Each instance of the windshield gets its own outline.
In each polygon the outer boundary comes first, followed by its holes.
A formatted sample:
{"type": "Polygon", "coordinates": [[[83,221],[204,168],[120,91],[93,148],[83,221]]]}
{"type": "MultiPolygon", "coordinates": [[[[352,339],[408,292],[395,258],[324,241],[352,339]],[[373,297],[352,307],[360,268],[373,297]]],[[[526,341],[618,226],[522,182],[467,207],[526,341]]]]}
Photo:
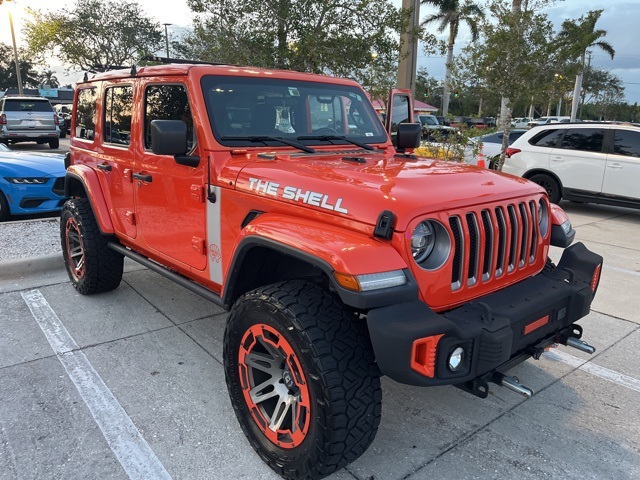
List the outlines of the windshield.
{"type": "Polygon", "coordinates": [[[434,116],[430,115],[419,115],[419,119],[422,124],[425,125],[439,125],[438,121],[434,116]]]}
{"type": "Polygon", "coordinates": [[[305,145],[319,145],[365,143],[381,143],[387,141],[387,135],[371,104],[359,87],[321,83],[267,78],[215,76],[207,76],[202,79],[202,86],[208,113],[214,135],[221,144],[227,146],[256,146],[256,136],[261,143],[272,146],[282,146],[282,142],[277,141],[277,137],[305,145]],[[266,137],[275,137],[272,141],[266,137]]]}

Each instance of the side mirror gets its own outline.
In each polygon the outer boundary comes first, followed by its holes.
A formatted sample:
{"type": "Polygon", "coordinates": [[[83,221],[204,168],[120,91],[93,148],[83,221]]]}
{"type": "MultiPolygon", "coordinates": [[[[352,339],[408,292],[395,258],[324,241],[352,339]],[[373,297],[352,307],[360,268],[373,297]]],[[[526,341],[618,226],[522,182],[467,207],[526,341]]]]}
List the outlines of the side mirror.
{"type": "Polygon", "coordinates": [[[420,146],[421,132],[421,123],[402,123],[397,125],[397,147],[399,150],[412,149],[416,148],[420,146]]]}
{"type": "Polygon", "coordinates": [[[152,120],[150,126],[151,140],[153,153],[157,155],[185,155],[188,151],[187,142],[188,136],[186,122],[179,120],[152,120]]]}

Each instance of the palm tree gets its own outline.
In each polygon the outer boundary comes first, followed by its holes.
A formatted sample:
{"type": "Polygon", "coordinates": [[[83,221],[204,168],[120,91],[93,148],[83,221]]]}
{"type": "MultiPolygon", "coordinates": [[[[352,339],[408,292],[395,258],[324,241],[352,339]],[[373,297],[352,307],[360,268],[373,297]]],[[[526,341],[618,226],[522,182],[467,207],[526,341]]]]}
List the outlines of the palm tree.
{"type": "Polygon", "coordinates": [[[55,74],[52,70],[45,70],[39,75],[38,80],[40,84],[44,85],[48,85],[52,88],[59,88],[59,82],[55,74]]]}
{"type": "Polygon", "coordinates": [[[613,59],[615,55],[615,51],[611,44],[602,39],[608,33],[604,30],[600,29],[596,29],[596,24],[604,10],[600,9],[598,10],[590,11],[584,16],[580,17],[577,21],[573,20],[567,20],[563,22],[561,31],[559,34],[559,39],[568,50],[569,53],[573,58],[580,57],[580,70],[576,77],[571,114],[571,121],[575,120],[582,86],[582,82],[586,53],[589,48],[597,47],[607,53],[613,59]]]}
{"type": "Polygon", "coordinates": [[[471,0],[464,0],[464,4],[459,0],[421,0],[421,4],[434,6],[439,10],[435,13],[427,16],[420,25],[425,26],[432,23],[438,23],[437,31],[442,34],[448,26],[449,31],[448,46],[446,62],[446,68],[442,106],[443,115],[447,116],[448,112],[450,91],[451,71],[453,60],[453,53],[454,45],[458,34],[460,23],[466,23],[471,31],[472,39],[474,42],[478,39],[479,33],[479,28],[478,23],[481,18],[485,18],[483,9],[471,0]]]}

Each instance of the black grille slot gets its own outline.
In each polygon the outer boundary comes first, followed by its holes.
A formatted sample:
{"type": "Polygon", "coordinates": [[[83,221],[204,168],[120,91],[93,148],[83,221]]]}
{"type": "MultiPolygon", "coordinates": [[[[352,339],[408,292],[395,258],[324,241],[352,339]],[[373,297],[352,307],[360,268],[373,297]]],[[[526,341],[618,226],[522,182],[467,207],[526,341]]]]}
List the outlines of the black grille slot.
{"type": "Polygon", "coordinates": [[[60,196],[64,196],[65,182],[65,177],[60,177],[55,179],[55,181],[52,188],[53,193],[60,196]]]}
{"type": "Polygon", "coordinates": [[[458,217],[450,217],[449,219],[450,227],[452,231],[454,243],[454,253],[452,265],[452,276],[451,281],[453,290],[457,290],[461,287],[462,271],[461,273],[463,262],[462,263],[464,247],[463,243],[460,220],[458,217]]]}
{"type": "Polygon", "coordinates": [[[529,239],[530,229],[526,209],[525,203],[519,203],[518,208],[521,217],[522,225],[521,247],[520,251],[519,266],[524,267],[526,263],[528,254],[527,245],[529,239]]]}
{"type": "Polygon", "coordinates": [[[538,224],[538,212],[536,204],[534,201],[530,201],[529,204],[531,215],[531,235],[530,256],[529,260],[531,264],[534,262],[536,255],[537,248],[538,224]]]}
{"type": "Polygon", "coordinates": [[[498,230],[498,249],[496,263],[496,277],[500,277],[503,273],[506,245],[506,223],[503,210],[500,206],[495,211],[496,215],[498,230]]]}
{"type": "Polygon", "coordinates": [[[481,215],[484,233],[484,238],[485,242],[484,247],[484,255],[482,273],[482,278],[484,282],[491,277],[491,273],[492,257],[494,241],[494,233],[490,213],[488,210],[482,210],[481,215]]]}
{"type": "Polygon", "coordinates": [[[515,269],[518,238],[518,229],[519,231],[518,222],[516,216],[515,207],[512,205],[508,205],[507,209],[510,225],[509,251],[508,262],[508,271],[510,272],[515,269]]]}
{"type": "Polygon", "coordinates": [[[477,281],[478,264],[479,254],[479,248],[480,244],[479,239],[479,232],[477,219],[474,213],[467,213],[466,216],[467,225],[469,230],[469,262],[467,276],[467,281],[468,285],[474,285],[477,281]]]}

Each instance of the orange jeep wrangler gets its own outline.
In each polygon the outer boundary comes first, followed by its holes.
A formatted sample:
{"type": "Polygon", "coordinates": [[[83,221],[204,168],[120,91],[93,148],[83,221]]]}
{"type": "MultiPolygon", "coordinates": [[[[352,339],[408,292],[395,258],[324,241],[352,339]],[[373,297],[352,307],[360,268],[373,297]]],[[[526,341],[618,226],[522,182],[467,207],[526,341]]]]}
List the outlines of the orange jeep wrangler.
{"type": "Polygon", "coordinates": [[[270,467],[285,478],[322,478],[358,458],[373,441],[381,418],[381,375],[416,386],[454,385],[483,398],[492,382],[530,397],[532,391],[504,372],[557,342],[591,352],[595,349],[580,340],[582,329],[573,323],[588,313],[599,282],[602,258],[578,243],[569,247],[575,234],[565,213],[549,201],[542,187],[521,178],[464,165],[413,156],[412,149],[420,143],[420,123],[413,123],[410,94],[393,90],[384,126],[361,87],[352,80],[293,72],[231,66],[175,63],[101,73],[77,85],[65,189],[69,198],[61,214],[61,243],[70,280],[79,293],[92,294],[118,288],[126,256],[230,311],[224,339],[224,366],[229,394],[239,422],[252,447],[270,467]],[[550,244],[566,248],[557,267],[547,259],[550,244]]]}

